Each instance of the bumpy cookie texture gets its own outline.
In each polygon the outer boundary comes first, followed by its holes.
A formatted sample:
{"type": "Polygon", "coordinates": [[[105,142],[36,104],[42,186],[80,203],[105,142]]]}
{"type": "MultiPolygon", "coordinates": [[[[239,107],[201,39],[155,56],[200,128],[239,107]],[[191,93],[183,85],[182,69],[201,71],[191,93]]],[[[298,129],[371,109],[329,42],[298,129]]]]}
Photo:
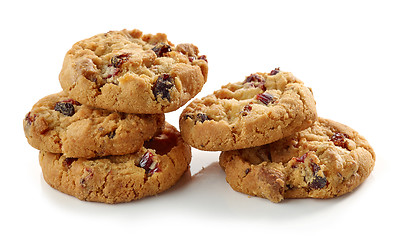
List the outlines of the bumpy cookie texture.
{"type": "Polygon", "coordinates": [[[373,169],[375,162],[375,153],[367,141],[354,130],[342,124],[329,120],[320,118],[313,126],[309,128],[273,143],[253,148],[222,152],[220,156],[220,163],[226,174],[226,180],[234,190],[251,195],[266,198],[273,202],[279,202],[287,198],[332,198],[352,191],[366,179],[373,169]]]}
{"type": "Polygon", "coordinates": [[[66,54],[61,72],[59,77],[62,88],[74,99],[84,104],[100,108],[123,112],[148,114],[168,112],[176,110],[200,92],[207,79],[208,67],[205,55],[200,55],[197,47],[192,44],[179,44],[175,46],[168,40],[166,34],[144,34],[138,30],[124,30],[120,31],[112,31],[94,36],[76,43],[66,54]]]}
{"type": "Polygon", "coordinates": [[[257,146],[270,143],[311,126],[317,118],[315,103],[311,90],[289,72],[284,72],[276,69],[268,73],[256,73],[249,76],[242,82],[231,83],[224,86],[210,95],[193,101],[185,108],[180,117],[180,127],[183,138],[192,146],[201,150],[216,151],[226,151],[257,146]]]}
{"type": "Polygon", "coordinates": [[[143,145],[144,141],[148,140],[161,130],[165,121],[164,114],[155,114],[151,115],[137,114],[128,114],[119,112],[115,112],[87,107],[72,99],[65,92],[59,92],[45,97],[37,102],[26,116],[23,122],[25,135],[30,145],[37,149],[54,153],[63,153],[68,157],[91,157],[111,155],[124,155],[139,150],[143,145]]]}
{"type": "Polygon", "coordinates": [[[45,181],[51,186],[56,189],[67,194],[74,196],[81,200],[109,203],[114,203],[127,202],[148,196],[155,195],[168,189],[176,183],[188,168],[191,158],[191,149],[182,139],[179,133],[173,126],[166,124],[163,132],[149,141],[136,153],[120,156],[110,156],[99,158],[88,159],[84,158],[68,158],[61,154],[56,154],[40,151],[40,163],[45,181]]]}

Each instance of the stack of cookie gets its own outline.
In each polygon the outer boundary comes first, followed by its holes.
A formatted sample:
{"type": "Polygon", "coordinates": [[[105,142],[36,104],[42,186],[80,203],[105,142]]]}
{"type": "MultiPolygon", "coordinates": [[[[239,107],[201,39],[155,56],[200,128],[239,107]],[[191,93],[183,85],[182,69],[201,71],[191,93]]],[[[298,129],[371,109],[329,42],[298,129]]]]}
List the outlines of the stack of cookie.
{"type": "Polygon", "coordinates": [[[180,129],[183,139],[193,147],[207,151],[222,151],[220,158],[220,164],[226,174],[226,180],[234,190],[251,195],[266,198],[273,202],[279,202],[287,198],[330,198],[342,195],[353,190],[367,178],[374,167],[375,159],[375,153],[367,141],[354,130],[342,124],[329,120],[317,117],[315,102],[311,89],[307,87],[291,73],[281,71],[277,68],[268,73],[255,73],[248,76],[241,82],[231,83],[224,86],[210,95],[193,101],[185,108],[180,117],[180,129]]]}
{"type": "Polygon", "coordinates": [[[76,43],[66,54],[59,78],[64,92],[50,95],[38,101],[24,119],[24,131],[29,144],[40,150],[39,158],[45,181],[54,188],[83,200],[110,203],[127,202],[164,191],[174,185],[187,169],[191,160],[190,146],[185,143],[177,129],[165,122],[165,113],[178,109],[197,94],[202,88],[207,79],[208,70],[206,56],[200,55],[197,47],[191,44],[180,44],[176,46],[169,42],[165,34],[143,34],[138,30],[122,30],[100,34],[76,43]]]}

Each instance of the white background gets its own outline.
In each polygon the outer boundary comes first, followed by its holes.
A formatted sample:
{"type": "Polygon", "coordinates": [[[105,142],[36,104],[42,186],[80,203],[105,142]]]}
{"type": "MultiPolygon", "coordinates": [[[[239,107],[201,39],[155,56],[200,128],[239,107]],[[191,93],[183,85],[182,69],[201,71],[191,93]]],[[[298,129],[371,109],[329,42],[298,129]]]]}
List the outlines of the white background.
{"type": "MultiPolygon", "coordinates": [[[[0,71],[1,131],[0,215],[3,222],[0,226],[0,238],[37,239],[97,239],[173,237],[185,239],[222,237],[255,238],[335,239],[389,236],[393,232],[394,161],[393,152],[395,139],[393,123],[395,67],[394,8],[388,1],[258,1],[145,1],[68,1],[13,1],[3,2],[0,9],[1,43],[0,71]],[[313,89],[319,115],[349,125],[368,139],[377,154],[376,166],[369,178],[353,193],[331,200],[316,200],[312,199],[288,200],[275,204],[265,199],[250,197],[233,191],[225,181],[225,176],[218,164],[218,152],[204,152],[193,150],[191,169],[174,188],[160,195],[125,204],[109,205],[81,201],[50,188],[43,179],[38,161],[38,151],[28,145],[23,133],[22,120],[34,103],[43,97],[61,90],[58,78],[64,55],[73,43],[96,34],[125,28],[137,28],[146,33],[164,32],[173,43],[193,42],[207,56],[209,64],[209,78],[199,97],[205,96],[226,83],[243,80],[245,76],[257,71],[266,72],[278,67],[285,71],[290,71],[313,89]]],[[[168,122],[178,127],[179,110],[166,115],[168,122]]]]}

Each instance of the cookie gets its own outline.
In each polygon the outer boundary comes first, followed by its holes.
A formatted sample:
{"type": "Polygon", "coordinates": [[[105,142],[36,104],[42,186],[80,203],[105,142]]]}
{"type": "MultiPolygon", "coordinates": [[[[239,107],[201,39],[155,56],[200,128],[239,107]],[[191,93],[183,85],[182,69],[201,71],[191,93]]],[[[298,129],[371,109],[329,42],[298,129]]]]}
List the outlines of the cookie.
{"type": "Polygon", "coordinates": [[[208,151],[226,151],[257,146],[270,143],[304,129],[312,125],[317,117],[314,97],[311,90],[289,72],[281,72],[278,68],[268,73],[256,73],[249,76],[242,82],[230,83],[208,96],[193,101],[185,108],[180,117],[179,121],[181,133],[185,141],[195,148],[208,151]]]}
{"type": "Polygon", "coordinates": [[[284,199],[291,198],[332,198],[352,191],[366,179],[373,169],[375,162],[375,153],[367,141],[354,130],[347,126],[327,119],[319,118],[312,127],[299,132],[273,143],[253,148],[222,152],[220,156],[220,163],[226,174],[226,180],[234,190],[244,193],[268,199],[273,202],[279,202],[284,199]]]}
{"type": "Polygon", "coordinates": [[[191,158],[191,149],[182,139],[178,131],[171,124],[166,124],[161,134],[146,142],[143,147],[135,153],[121,156],[110,156],[89,159],[83,158],[68,158],[61,154],[57,154],[41,151],[39,157],[44,179],[52,187],[62,192],[76,197],[81,200],[109,203],[114,203],[127,202],[148,196],[155,195],[168,189],[176,183],[188,168],[191,158]]]}
{"type": "Polygon", "coordinates": [[[164,114],[155,114],[151,115],[137,114],[131,114],[91,108],[76,101],[68,97],[66,93],[60,92],[45,97],[37,102],[26,116],[23,122],[25,135],[30,145],[37,149],[54,153],[63,153],[68,157],[91,157],[111,155],[124,155],[139,150],[143,145],[144,141],[148,140],[162,129],[165,119],[164,114]]]}
{"type": "Polygon", "coordinates": [[[183,44],[173,45],[167,38],[165,34],[159,33],[155,35],[145,34],[138,30],[124,30],[120,31],[112,31],[94,36],[76,43],[72,47],[66,54],[59,77],[62,88],[74,99],[86,105],[120,112],[150,114],[174,111],[185,104],[198,93],[199,93],[207,79],[208,68],[206,55],[200,55],[197,47],[192,44],[183,44]]]}

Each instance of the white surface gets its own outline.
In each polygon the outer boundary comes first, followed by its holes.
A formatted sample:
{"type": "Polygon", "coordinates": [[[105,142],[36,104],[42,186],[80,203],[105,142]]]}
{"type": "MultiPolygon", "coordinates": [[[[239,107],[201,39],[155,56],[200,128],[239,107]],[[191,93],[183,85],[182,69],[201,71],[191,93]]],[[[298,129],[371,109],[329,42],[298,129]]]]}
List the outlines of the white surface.
{"type": "MultiPolygon", "coordinates": [[[[0,11],[1,37],[1,86],[0,90],[2,135],[0,139],[2,156],[0,211],[2,220],[0,236],[10,236],[28,239],[97,239],[173,236],[177,238],[218,237],[239,237],[321,239],[391,236],[394,222],[385,217],[395,215],[393,200],[394,161],[392,153],[395,134],[393,124],[394,94],[394,16],[391,1],[331,1],[325,4],[314,1],[271,1],[258,4],[247,1],[228,1],[220,4],[215,1],[160,1],[119,2],[111,0],[90,2],[84,1],[10,1],[3,3],[0,11]],[[209,78],[199,97],[206,95],[228,82],[239,81],[251,73],[258,71],[269,71],[276,67],[292,72],[314,90],[319,115],[350,125],[367,138],[377,153],[376,167],[370,177],[353,193],[332,200],[287,200],[279,204],[235,192],[226,183],[224,174],[217,163],[219,153],[193,150],[191,169],[174,188],[160,195],[125,204],[109,205],[81,201],[52,189],[44,182],[38,162],[38,151],[28,145],[23,133],[22,120],[35,102],[44,96],[61,90],[57,77],[61,68],[64,55],[74,42],[108,30],[119,30],[137,28],[147,33],[165,32],[173,43],[194,42],[207,57],[209,64],[209,78]]],[[[166,115],[168,121],[178,127],[179,110],[166,115]]]]}

